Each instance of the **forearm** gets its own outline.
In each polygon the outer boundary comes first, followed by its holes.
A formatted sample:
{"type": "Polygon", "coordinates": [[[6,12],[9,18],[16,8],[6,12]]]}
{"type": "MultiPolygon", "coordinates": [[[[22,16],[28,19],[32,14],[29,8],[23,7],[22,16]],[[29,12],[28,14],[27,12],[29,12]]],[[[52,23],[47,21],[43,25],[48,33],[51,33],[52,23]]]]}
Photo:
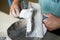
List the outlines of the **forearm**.
{"type": "Polygon", "coordinates": [[[16,4],[19,4],[19,0],[14,0],[12,1],[16,4]]]}

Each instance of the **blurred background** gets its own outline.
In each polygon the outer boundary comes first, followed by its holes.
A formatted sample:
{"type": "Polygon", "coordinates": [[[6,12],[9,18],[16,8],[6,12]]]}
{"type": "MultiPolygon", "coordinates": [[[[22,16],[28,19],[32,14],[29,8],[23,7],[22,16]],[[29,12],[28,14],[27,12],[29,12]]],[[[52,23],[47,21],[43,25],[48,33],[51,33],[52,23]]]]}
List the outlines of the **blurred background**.
{"type": "MultiPolygon", "coordinates": [[[[0,0],[0,11],[2,11],[6,13],[9,13],[9,9],[10,9],[8,4],[8,0],[0,0]]],[[[32,2],[38,2],[38,0],[29,0],[32,2]]]]}
{"type": "Polygon", "coordinates": [[[0,11],[2,11],[6,13],[9,13],[9,9],[8,0],[0,0],[0,11]]]}

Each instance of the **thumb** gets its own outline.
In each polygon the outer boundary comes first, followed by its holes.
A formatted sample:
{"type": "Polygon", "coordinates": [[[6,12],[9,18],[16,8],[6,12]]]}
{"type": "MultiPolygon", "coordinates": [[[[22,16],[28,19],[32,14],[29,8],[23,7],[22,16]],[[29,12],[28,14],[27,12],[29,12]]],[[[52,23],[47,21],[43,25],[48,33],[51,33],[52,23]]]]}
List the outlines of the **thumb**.
{"type": "Polygon", "coordinates": [[[44,22],[46,24],[48,19],[47,18],[43,20],[43,24],[44,22]]]}
{"type": "Polygon", "coordinates": [[[44,14],[44,16],[48,17],[52,16],[52,14],[44,14]]]}

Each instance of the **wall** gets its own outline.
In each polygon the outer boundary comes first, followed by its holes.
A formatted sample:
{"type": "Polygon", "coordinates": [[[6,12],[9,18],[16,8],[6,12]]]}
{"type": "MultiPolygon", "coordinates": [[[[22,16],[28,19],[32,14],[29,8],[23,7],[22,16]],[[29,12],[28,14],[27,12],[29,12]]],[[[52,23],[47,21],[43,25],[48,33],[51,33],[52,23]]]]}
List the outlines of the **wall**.
{"type": "Polygon", "coordinates": [[[0,0],[0,11],[2,11],[8,13],[9,11],[8,1],[6,0],[0,0]]]}

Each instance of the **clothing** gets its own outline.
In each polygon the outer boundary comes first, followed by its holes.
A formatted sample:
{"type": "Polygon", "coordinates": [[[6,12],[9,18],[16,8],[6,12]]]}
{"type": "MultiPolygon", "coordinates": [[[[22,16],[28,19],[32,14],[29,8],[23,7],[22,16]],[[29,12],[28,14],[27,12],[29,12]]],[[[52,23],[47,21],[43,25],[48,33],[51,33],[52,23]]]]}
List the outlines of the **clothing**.
{"type": "MultiPolygon", "coordinates": [[[[60,0],[39,0],[39,4],[40,4],[42,9],[42,13],[45,14],[51,13],[58,17],[60,17],[60,0]]],[[[59,31],[60,33],[60,29],[58,29],[51,32],[54,33],[58,35],[60,35],[59,31]]]]}
{"type": "Polygon", "coordinates": [[[42,13],[46,14],[51,13],[58,17],[60,17],[60,0],[39,0],[40,6],[41,4],[42,12],[42,13]]]}
{"type": "Polygon", "coordinates": [[[8,0],[9,7],[10,6],[12,5],[12,0],[8,0]]]}

